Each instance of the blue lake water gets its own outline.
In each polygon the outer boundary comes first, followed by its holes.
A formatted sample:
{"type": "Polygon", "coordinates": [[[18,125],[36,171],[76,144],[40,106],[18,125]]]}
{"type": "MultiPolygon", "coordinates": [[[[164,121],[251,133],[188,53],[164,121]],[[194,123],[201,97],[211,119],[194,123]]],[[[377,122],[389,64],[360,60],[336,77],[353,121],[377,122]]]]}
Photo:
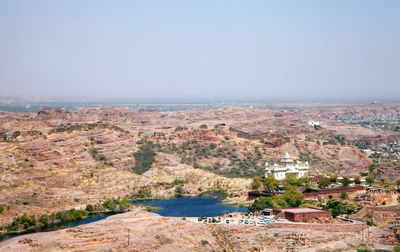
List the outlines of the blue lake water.
{"type": "MultiPolygon", "coordinates": [[[[223,215],[223,214],[237,211],[242,212],[246,212],[248,208],[242,208],[230,205],[222,205],[222,200],[218,198],[207,198],[199,197],[187,198],[184,197],[180,198],[174,198],[163,200],[137,201],[132,202],[133,204],[140,205],[150,205],[154,207],[160,207],[161,209],[151,211],[163,216],[180,217],[186,216],[187,217],[197,217],[204,216],[211,217],[223,215]]],[[[30,233],[52,231],[70,227],[73,227],[101,220],[111,215],[112,214],[98,214],[79,221],[68,223],[33,229],[22,233],[16,233],[0,235],[0,242],[20,235],[30,233]]]]}
{"type": "Polygon", "coordinates": [[[187,217],[197,217],[204,216],[211,217],[223,215],[223,214],[237,211],[240,212],[246,212],[248,208],[242,208],[230,205],[222,205],[222,200],[218,198],[205,198],[197,197],[187,198],[184,197],[180,198],[174,198],[163,200],[136,201],[132,204],[141,205],[150,205],[154,207],[159,207],[162,209],[153,210],[152,212],[159,214],[163,216],[180,217],[186,216],[187,217]]]}

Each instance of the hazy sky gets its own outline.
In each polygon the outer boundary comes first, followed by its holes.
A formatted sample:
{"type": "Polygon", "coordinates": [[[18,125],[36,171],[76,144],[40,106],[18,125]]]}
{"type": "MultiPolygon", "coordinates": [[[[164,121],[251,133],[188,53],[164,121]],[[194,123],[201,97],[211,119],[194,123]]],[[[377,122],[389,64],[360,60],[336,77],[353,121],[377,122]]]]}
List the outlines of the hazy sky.
{"type": "Polygon", "coordinates": [[[173,1],[169,0],[151,1],[77,1],[36,1],[0,0],[0,95],[87,96],[103,98],[194,98],[239,99],[312,100],[325,99],[359,99],[400,100],[400,1],[339,0],[335,1],[235,1],[229,0],[173,1]]]}

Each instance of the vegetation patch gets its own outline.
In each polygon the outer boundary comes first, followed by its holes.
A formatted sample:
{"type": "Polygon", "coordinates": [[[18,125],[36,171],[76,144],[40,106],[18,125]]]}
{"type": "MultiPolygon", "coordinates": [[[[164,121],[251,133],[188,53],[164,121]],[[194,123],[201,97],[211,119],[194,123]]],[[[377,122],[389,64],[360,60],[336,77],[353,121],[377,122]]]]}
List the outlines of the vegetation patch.
{"type": "Polygon", "coordinates": [[[138,174],[140,175],[144,173],[150,169],[152,165],[155,160],[156,153],[153,150],[154,146],[151,142],[147,141],[144,141],[141,145],[138,151],[134,153],[135,161],[135,166],[133,167],[133,171],[138,174]]]}

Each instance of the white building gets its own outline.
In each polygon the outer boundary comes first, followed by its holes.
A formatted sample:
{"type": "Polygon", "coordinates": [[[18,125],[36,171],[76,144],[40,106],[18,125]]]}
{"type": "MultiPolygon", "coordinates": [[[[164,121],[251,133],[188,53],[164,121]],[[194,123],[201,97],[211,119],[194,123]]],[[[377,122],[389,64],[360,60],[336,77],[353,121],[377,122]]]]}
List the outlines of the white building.
{"type": "Polygon", "coordinates": [[[316,126],[320,125],[320,122],[316,121],[310,121],[309,120],[308,125],[312,126],[316,126]]]}
{"type": "Polygon", "coordinates": [[[289,156],[288,152],[286,152],[279,164],[275,164],[271,166],[267,163],[265,164],[266,166],[265,171],[265,175],[266,177],[269,172],[273,174],[277,180],[281,180],[285,179],[286,175],[287,174],[292,173],[290,174],[295,174],[297,178],[299,178],[309,172],[309,166],[308,162],[303,163],[295,161],[289,156]]]}

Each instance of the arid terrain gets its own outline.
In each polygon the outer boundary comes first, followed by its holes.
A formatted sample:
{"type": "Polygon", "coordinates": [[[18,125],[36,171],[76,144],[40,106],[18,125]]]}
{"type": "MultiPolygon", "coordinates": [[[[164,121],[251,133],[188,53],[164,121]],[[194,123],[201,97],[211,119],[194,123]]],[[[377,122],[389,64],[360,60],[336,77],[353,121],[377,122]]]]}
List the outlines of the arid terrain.
{"type": "MultiPolygon", "coordinates": [[[[39,213],[84,205],[103,199],[134,194],[143,188],[151,188],[152,196],[165,197],[173,195],[174,189],[171,182],[178,178],[189,181],[184,187],[184,193],[192,195],[199,193],[199,189],[205,190],[218,187],[228,189],[231,194],[242,196],[246,194],[250,180],[243,178],[262,174],[265,162],[272,163],[280,159],[286,151],[299,160],[309,162],[312,175],[331,174],[356,176],[366,170],[373,160],[353,144],[360,143],[371,145],[387,144],[399,139],[400,132],[391,130],[377,130],[354,124],[344,124],[332,118],[356,117],[374,119],[380,116],[399,113],[400,105],[375,105],[306,106],[288,110],[255,109],[235,107],[226,107],[213,110],[192,109],[169,113],[160,113],[149,110],[134,110],[122,107],[108,107],[67,111],[60,109],[43,108],[38,114],[0,112],[0,188],[2,192],[0,202],[7,210],[0,215],[3,222],[22,211],[39,213]],[[155,161],[149,170],[140,175],[134,173],[135,155],[144,140],[154,143],[155,161]],[[319,126],[309,125],[308,121],[319,121],[319,126]],[[238,177],[233,180],[226,177],[238,177]]],[[[386,160],[387,164],[379,162],[377,172],[384,177],[397,178],[397,160],[386,160]]]]}
{"type": "MultiPolygon", "coordinates": [[[[175,179],[185,181],[181,194],[193,196],[209,190],[225,190],[229,200],[241,203],[246,202],[252,176],[264,174],[265,162],[276,163],[286,151],[295,159],[309,162],[312,175],[360,176],[373,163],[376,167],[374,172],[377,176],[394,182],[400,175],[397,147],[400,135],[395,123],[399,123],[400,105],[367,105],[341,105],[319,106],[303,105],[288,109],[257,109],[237,107],[225,107],[212,110],[192,109],[163,114],[152,110],[135,110],[123,107],[88,108],[68,111],[62,109],[44,108],[38,113],[22,113],[0,112],[0,204],[3,208],[0,218],[0,224],[9,224],[15,216],[22,213],[33,215],[49,214],[73,208],[82,209],[88,204],[102,203],[107,199],[143,194],[152,198],[166,198],[176,195],[175,179]],[[151,162],[137,160],[149,153],[155,157],[151,162]],[[392,152],[386,151],[390,144],[392,152]]],[[[173,249],[184,240],[195,250],[208,246],[216,250],[223,249],[212,232],[205,226],[171,218],[158,217],[147,224],[158,226],[161,231],[153,242],[133,240],[138,249],[152,250],[158,248],[173,249]],[[167,232],[159,221],[175,230],[179,226],[193,231],[186,232],[182,229],[174,238],[167,237],[167,232]],[[184,234],[190,238],[183,240],[184,234]]],[[[281,240],[270,236],[278,231],[268,232],[254,226],[256,235],[246,236],[249,228],[234,230],[220,229],[229,243],[238,250],[257,248],[262,239],[281,240]],[[251,246],[240,243],[242,239],[252,239],[251,246]]],[[[98,224],[58,232],[52,239],[78,239],[80,232],[98,224]]],[[[35,234],[31,238],[46,247],[70,248],[75,242],[59,243],[35,234]]],[[[123,250],[126,244],[114,234],[108,238],[102,232],[101,239],[111,239],[111,247],[123,250]]],[[[295,232],[294,237],[320,235],[316,232],[306,233],[286,229],[281,232],[295,232]]],[[[324,238],[333,243],[340,238],[339,234],[330,234],[324,238]]],[[[103,223],[122,221],[121,217],[113,216],[103,223]]],[[[37,242],[30,242],[16,246],[33,246],[37,242]]],[[[346,247],[353,242],[349,241],[339,245],[346,247]]],[[[139,236],[145,232],[135,228],[139,236]]],[[[129,216],[137,212],[122,215],[129,216]]],[[[113,224],[116,230],[119,224],[113,224]]]]}
{"type": "MultiPolygon", "coordinates": [[[[307,224],[282,224],[263,226],[242,225],[236,224],[228,225],[202,224],[176,217],[164,217],[138,209],[124,214],[114,215],[104,220],[89,224],[53,232],[32,234],[17,237],[0,244],[0,251],[112,251],[244,251],[356,251],[362,242],[362,225],[356,224],[335,224],[307,226],[307,224]],[[147,231],[151,228],[152,232],[147,231]]],[[[389,230],[372,227],[364,230],[365,240],[364,244],[372,248],[389,249],[397,242],[394,236],[389,230]]]]}

